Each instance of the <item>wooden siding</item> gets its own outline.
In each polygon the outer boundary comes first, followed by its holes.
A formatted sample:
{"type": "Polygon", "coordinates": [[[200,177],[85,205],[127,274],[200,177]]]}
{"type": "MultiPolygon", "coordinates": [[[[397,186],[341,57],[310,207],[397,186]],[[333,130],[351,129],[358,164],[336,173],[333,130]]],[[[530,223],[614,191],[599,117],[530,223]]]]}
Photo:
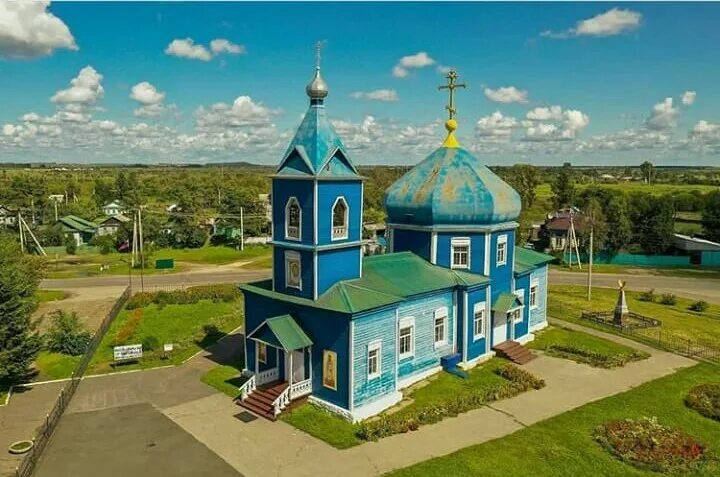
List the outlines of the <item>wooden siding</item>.
{"type": "Polygon", "coordinates": [[[470,271],[474,273],[484,274],[485,250],[485,233],[467,233],[457,232],[455,233],[437,233],[437,239],[436,264],[447,268],[451,268],[451,243],[453,238],[470,238],[470,271]]]}
{"type": "Polygon", "coordinates": [[[471,360],[485,354],[488,350],[487,341],[490,337],[492,329],[492,324],[490,308],[488,301],[487,288],[483,288],[478,290],[474,290],[468,293],[467,320],[465,334],[467,341],[467,361],[471,360]],[[485,337],[474,340],[474,305],[480,302],[486,302],[485,313],[485,337]]]}
{"type": "Polygon", "coordinates": [[[334,244],[361,240],[361,217],[362,203],[361,199],[362,183],[357,180],[353,181],[318,181],[318,209],[317,213],[318,227],[318,245],[334,244]],[[332,240],[332,208],[339,197],[344,197],[348,206],[348,214],[349,226],[347,239],[337,240],[332,240]]]}
{"type": "Polygon", "coordinates": [[[396,336],[396,312],[394,308],[361,318],[354,321],[353,352],[353,401],[355,407],[361,406],[395,390],[396,360],[397,345],[396,336]],[[368,380],[368,348],[369,344],[376,341],[381,341],[381,351],[380,376],[368,380]]]}
{"type": "Polygon", "coordinates": [[[515,279],[515,290],[523,290],[522,301],[524,305],[522,309],[522,322],[513,325],[514,327],[514,339],[519,339],[527,335],[529,330],[528,320],[529,318],[529,297],[530,275],[526,274],[515,279]]]}
{"type": "Polygon", "coordinates": [[[431,232],[400,229],[393,229],[392,234],[393,252],[410,251],[423,258],[429,261],[431,260],[431,232]]]}
{"type": "MultiPolygon", "coordinates": [[[[537,308],[530,310],[529,325],[531,328],[547,321],[546,309],[547,305],[547,265],[545,265],[531,272],[530,277],[531,282],[537,279],[539,286],[537,296],[537,308]]],[[[528,307],[529,305],[529,297],[528,299],[528,307]]]]}
{"type": "Polygon", "coordinates": [[[318,296],[321,295],[340,280],[348,280],[360,277],[361,256],[362,252],[360,246],[322,251],[318,252],[318,296]]]}

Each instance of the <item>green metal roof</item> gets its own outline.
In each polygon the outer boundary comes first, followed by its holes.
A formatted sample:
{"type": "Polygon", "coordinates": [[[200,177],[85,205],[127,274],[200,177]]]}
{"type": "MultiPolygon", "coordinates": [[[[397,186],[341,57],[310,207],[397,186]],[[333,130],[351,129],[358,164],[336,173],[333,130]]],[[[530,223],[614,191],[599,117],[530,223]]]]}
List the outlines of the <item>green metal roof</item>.
{"type": "Polygon", "coordinates": [[[514,272],[517,274],[521,274],[529,272],[541,266],[554,260],[555,258],[549,255],[525,248],[515,246],[514,272]]]}
{"type": "Polygon", "coordinates": [[[58,220],[62,225],[64,230],[67,231],[94,232],[98,226],[94,223],[77,216],[72,215],[68,215],[60,218],[58,220]]]}
{"type": "Polygon", "coordinates": [[[506,313],[511,310],[520,306],[522,306],[522,302],[520,300],[515,294],[511,293],[501,293],[498,297],[492,307],[492,311],[502,313],[506,313]]]}
{"type": "Polygon", "coordinates": [[[311,340],[291,315],[282,315],[271,318],[268,318],[263,324],[254,331],[248,335],[248,338],[257,339],[273,346],[281,348],[287,351],[292,351],[307,347],[313,344],[311,340]]]}
{"type": "Polygon", "coordinates": [[[410,252],[401,252],[363,258],[362,278],[341,281],[334,285],[315,301],[272,291],[270,280],[240,286],[242,289],[283,301],[345,313],[356,313],[400,302],[412,296],[450,288],[457,286],[470,287],[489,283],[490,279],[481,275],[449,269],[431,264],[422,258],[410,252]]]}

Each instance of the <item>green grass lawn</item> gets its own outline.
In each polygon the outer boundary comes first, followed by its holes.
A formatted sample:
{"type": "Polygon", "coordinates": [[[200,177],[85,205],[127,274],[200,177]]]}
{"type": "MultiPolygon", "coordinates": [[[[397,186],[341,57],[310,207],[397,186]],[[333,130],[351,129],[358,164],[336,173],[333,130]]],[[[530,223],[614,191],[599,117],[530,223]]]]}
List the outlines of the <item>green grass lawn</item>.
{"type": "MultiPolygon", "coordinates": [[[[178,305],[167,305],[161,308],[154,304],[138,310],[122,310],[109,329],[92,359],[86,374],[97,374],[170,365],[177,365],[197,352],[213,343],[243,323],[243,309],[242,300],[215,303],[209,300],[202,300],[196,304],[178,305]],[[150,336],[156,337],[159,344],[159,350],[144,350],[144,356],[139,361],[113,366],[113,347],[116,343],[116,337],[125,324],[131,319],[135,313],[143,314],[138,325],[129,337],[122,344],[141,344],[150,336]],[[175,346],[172,354],[165,360],[162,355],[162,345],[170,342],[175,346]],[[214,327],[209,334],[206,330],[206,326],[214,327]]],[[[39,373],[38,379],[57,379],[69,376],[78,358],[69,356],[42,352],[36,363],[39,373]]]]}
{"type": "Polygon", "coordinates": [[[201,377],[201,381],[234,399],[239,396],[239,388],[245,380],[240,376],[243,366],[241,363],[226,365],[218,365],[208,371],[201,377]]]}
{"type": "MultiPolygon", "coordinates": [[[[507,380],[493,372],[506,361],[498,359],[493,359],[468,371],[468,379],[463,379],[445,372],[439,373],[430,378],[430,382],[423,386],[414,386],[406,390],[406,401],[400,404],[397,409],[390,409],[380,416],[391,413],[399,417],[416,415],[420,409],[445,403],[449,400],[456,398],[459,394],[496,389],[506,384],[507,380]]],[[[318,407],[308,403],[298,407],[290,412],[286,412],[280,415],[280,419],[311,435],[339,448],[344,448],[363,443],[356,435],[357,427],[349,422],[318,407]]]]}
{"type": "Polygon", "coordinates": [[[280,415],[280,419],[309,434],[339,449],[345,449],[365,442],[356,436],[356,426],[353,424],[319,407],[312,404],[306,403],[288,412],[285,412],[280,415]]]}
{"type": "Polygon", "coordinates": [[[63,300],[69,297],[69,293],[61,290],[49,290],[39,289],[36,293],[37,298],[40,303],[46,302],[57,301],[63,300]]]}
{"type": "MultiPolygon", "coordinates": [[[[637,300],[641,293],[629,291],[626,294],[630,311],[662,321],[662,330],[684,338],[697,341],[706,346],[720,350],[720,306],[711,304],[708,310],[702,313],[690,311],[688,307],[695,301],[677,297],[677,305],[671,306],[637,300]]],[[[588,302],[586,298],[586,288],[582,286],[568,285],[550,285],[548,299],[548,316],[586,325],[592,327],[591,323],[580,318],[582,311],[613,311],[618,293],[616,289],[604,288],[593,288],[592,302],[588,302]]],[[[602,330],[607,331],[603,326],[602,330]]]]}
{"type": "MultiPolygon", "coordinates": [[[[393,476],[416,476],[439,475],[444,477],[476,475],[486,477],[526,476],[530,477],[551,476],[555,477],[600,476],[606,477],[651,476],[660,474],[640,470],[616,460],[593,440],[592,434],[596,427],[610,420],[656,416],[662,424],[680,428],[705,444],[714,456],[720,455],[720,425],[685,406],[683,400],[692,386],[706,382],[717,382],[720,369],[715,366],[702,364],[645,384],[634,389],[587,405],[541,422],[502,438],[466,448],[446,456],[432,459],[392,473],[393,476]]],[[[696,476],[720,476],[720,465],[715,461],[705,466],[696,476]]]]}
{"type": "Polygon", "coordinates": [[[235,248],[223,246],[207,246],[195,249],[172,249],[166,248],[155,251],[153,255],[153,259],[172,258],[176,261],[203,264],[214,264],[218,265],[241,261],[250,260],[265,256],[269,256],[271,252],[271,247],[260,245],[246,245],[243,251],[237,250],[235,248]]]}
{"type": "MultiPolygon", "coordinates": [[[[606,273],[636,275],[640,277],[643,275],[648,275],[682,277],[709,279],[720,279],[720,269],[716,268],[698,268],[676,267],[651,267],[610,264],[599,264],[595,263],[593,266],[593,273],[606,273]]],[[[587,274],[588,269],[586,263],[583,263],[583,269],[578,269],[576,265],[570,268],[566,265],[554,264],[549,265],[551,269],[560,271],[587,274]]]]}
{"type": "Polygon", "coordinates": [[[609,364],[622,365],[626,362],[649,358],[649,354],[634,349],[627,346],[582,332],[560,327],[550,327],[535,334],[537,338],[527,346],[533,349],[543,350],[551,355],[570,359],[599,367],[614,367],[609,364]],[[597,355],[597,359],[591,359],[587,356],[565,351],[574,348],[597,355]],[[562,351],[556,348],[562,346],[562,351]]]}

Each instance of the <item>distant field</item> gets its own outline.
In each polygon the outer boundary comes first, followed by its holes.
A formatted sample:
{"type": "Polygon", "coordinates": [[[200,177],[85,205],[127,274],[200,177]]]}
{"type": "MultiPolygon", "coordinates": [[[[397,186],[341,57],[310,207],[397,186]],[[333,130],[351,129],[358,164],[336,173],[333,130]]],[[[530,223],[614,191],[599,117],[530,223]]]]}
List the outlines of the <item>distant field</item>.
{"type": "Polygon", "coordinates": [[[625,182],[621,183],[607,183],[585,184],[576,184],[580,190],[593,186],[607,189],[620,190],[627,192],[641,192],[650,193],[654,195],[672,194],[673,193],[698,191],[703,193],[720,190],[719,186],[703,185],[677,184],[646,184],[639,182],[625,182]]]}

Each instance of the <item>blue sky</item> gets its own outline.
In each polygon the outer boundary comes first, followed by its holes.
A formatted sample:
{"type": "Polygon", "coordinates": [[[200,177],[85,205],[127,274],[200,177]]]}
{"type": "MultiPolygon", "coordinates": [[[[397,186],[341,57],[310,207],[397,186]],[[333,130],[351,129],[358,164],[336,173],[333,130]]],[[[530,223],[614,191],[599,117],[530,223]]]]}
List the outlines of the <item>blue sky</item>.
{"type": "Polygon", "coordinates": [[[457,98],[460,141],[487,164],[533,163],[538,164],[634,164],[647,159],[660,164],[720,164],[720,30],[720,4],[584,3],[210,3],[36,3],[19,7],[17,2],[0,0],[0,34],[0,161],[167,162],[247,161],[277,163],[308,102],[303,90],[313,71],[315,41],[323,40],[323,74],[329,84],[328,112],[357,164],[415,164],[442,142],[445,96],[436,90],[448,68],[455,67],[468,86],[457,98]]]}

